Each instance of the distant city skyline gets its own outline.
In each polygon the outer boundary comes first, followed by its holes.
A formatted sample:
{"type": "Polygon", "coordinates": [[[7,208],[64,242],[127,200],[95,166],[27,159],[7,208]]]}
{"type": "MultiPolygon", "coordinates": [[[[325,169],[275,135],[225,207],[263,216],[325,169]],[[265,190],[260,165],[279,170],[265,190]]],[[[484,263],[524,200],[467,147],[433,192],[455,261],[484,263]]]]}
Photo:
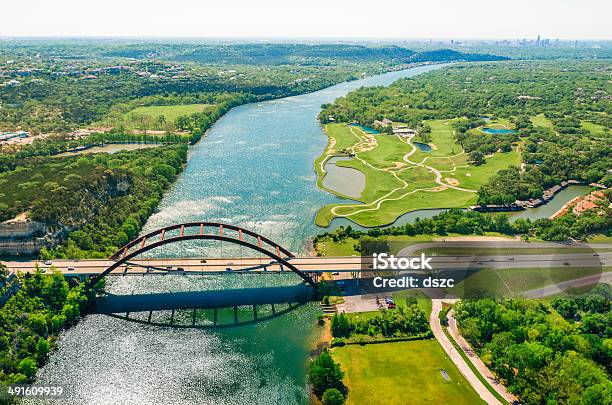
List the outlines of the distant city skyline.
{"type": "Polygon", "coordinates": [[[9,2],[2,6],[3,16],[19,16],[19,18],[4,18],[0,27],[0,36],[61,36],[219,38],[316,38],[421,39],[535,39],[540,35],[541,39],[562,40],[586,39],[612,40],[612,25],[608,22],[612,13],[612,2],[605,0],[518,0],[505,2],[480,0],[453,1],[447,0],[431,0],[424,2],[400,2],[389,0],[368,1],[362,0],[338,0],[334,1],[312,0],[298,3],[279,0],[262,0],[258,2],[243,0],[211,4],[197,0],[178,0],[171,2],[156,0],[108,1],[84,4],[76,0],[24,0],[19,2],[9,2]]]}

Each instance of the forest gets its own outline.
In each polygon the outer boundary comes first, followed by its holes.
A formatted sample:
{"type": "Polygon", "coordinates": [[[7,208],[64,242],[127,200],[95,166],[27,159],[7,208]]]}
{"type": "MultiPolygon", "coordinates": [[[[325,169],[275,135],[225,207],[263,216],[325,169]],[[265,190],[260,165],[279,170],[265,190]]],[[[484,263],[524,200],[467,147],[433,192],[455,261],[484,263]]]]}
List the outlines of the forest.
{"type": "MultiPolygon", "coordinates": [[[[0,309],[0,385],[32,383],[38,369],[45,364],[50,353],[55,348],[59,334],[62,330],[75,324],[88,305],[95,292],[86,292],[81,285],[71,286],[61,273],[43,274],[39,271],[18,276],[20,288],[0,309]]],[[[0,273],[4,274],[6,270],[5,266],[0,264],[0,273]]]]}
{"type": "Polygon", "coordinates": [[[126,105],[130,106],[183,104],[186,99],[212,99],[223,97],[249,102],[282,97],[311,92],[344,81],[357,79],[365,74],[375,74],[404,67],[414,63],[466,60],[499,60],[507,58],[489,54],[469,53],[445,50],[417,52],[399,46],[378,46],[323,44],[219,44],[156,42],[123,42],[52,40],[40,41],[24,39],[0,43],[0,105],[0,130],[13,130],[19,128],[33,134],[66,132],[84,126],[103,123],[106,116],[111,116],[126,105]]]}
{"type": "Polygon", "coordinates": [[[599,284],[588,293],[556,297],[549,301],[517,299],[501,300],[490,299],[464,300],[454,306],[455,315],[463,335],[493,372],[504,381],[510,391],[518,395],[524,404],[607,404],[612,402],[612,327],[612,314],[610,304],[612,300],[612,287],[606,284],[599,284]]]}
{"type": "Polygon", "coordinates": [[[25,212],[30,219],[46,224],[48,234],[52,234],[57,245],[41,252],[42,258],[63,257],[75,258],[94,257],[107,257],[137,235],[145,221],[155,210],[166,190],[182,170],[187,158],[187,147],[183,145],[174,145],[110,154],[101,153],[67,157],[36,157],[21,160],[15,169],[0,174],[0,185],[15,185],[11,187],[3,186],[0,196],[0,220],[6,220],[25,212]]]}

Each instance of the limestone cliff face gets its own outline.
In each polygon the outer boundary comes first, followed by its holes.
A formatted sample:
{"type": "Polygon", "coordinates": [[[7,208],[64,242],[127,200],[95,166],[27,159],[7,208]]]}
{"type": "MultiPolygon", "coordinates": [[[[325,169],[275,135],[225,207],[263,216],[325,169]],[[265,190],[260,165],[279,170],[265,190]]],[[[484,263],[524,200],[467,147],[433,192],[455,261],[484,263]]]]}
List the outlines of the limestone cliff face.
{"type": "Polygon", "coordinates": [[[70,232],[81,228],[90,221],[114,198],[127,194],[131,188],[133,179],[126,173],[106,171],[98,176],[60,188],[35,200],[25,218],[6,221],[0,224],[0,256],[29,255],[35,255],[44,247],[52,247],[63,242],[70,232]]]}
{"type": "Polygon", "coordinates": [[[38,253],[42,247],[46,246],[45,235],[47,231],[46,226],[42,223],[29,220],[24,219],[20,220],[11,220],[0,223],[0,256],[27,255],[32,255],[38,253]]]}

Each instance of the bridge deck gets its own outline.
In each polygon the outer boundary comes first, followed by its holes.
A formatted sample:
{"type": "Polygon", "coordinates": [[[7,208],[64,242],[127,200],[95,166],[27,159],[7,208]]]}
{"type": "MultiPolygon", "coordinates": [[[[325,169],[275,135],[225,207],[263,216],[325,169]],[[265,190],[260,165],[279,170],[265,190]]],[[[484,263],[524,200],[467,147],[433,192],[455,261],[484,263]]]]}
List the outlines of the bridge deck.
{"type": "MultiPolygon", "coordinates": [[[[517,255],[513,257],[495,256],[480,256],[476,259],[470,256],[440,256],[432,258],[431,265],[438,269],[454,269],[461,270],[479,268],[537,268],[570,266],[575,267],[588,267],[596,265],[607,267],[612,265],[612,253],[603,253],[595,258],[590,252],[558,255],[517,255]]],[[[160,272],[176,272],[178,268],[187,273],[224,273],[229,268],[234,271],[265,272],[288,272],[282,266],[268,258],[237,258],[193,259],[168,258],[164,259],[136,259],[115,269],[112,274],[116,275],[129,274],[140,274],[160,272]]],[[[295,257],[289,262],[304,272],[320,273],[325,272],[353,272],[362,270],[362,257],[295,257]]],[[[100,274],[114,262],[109,260],[54,260],[51,265],[67,275],[84,276],[100,274]]],[[[4,264],[13,272],[33,272],[37,263],[43,270],[52,267],[41,261],[5,261],[4,264]]]]}

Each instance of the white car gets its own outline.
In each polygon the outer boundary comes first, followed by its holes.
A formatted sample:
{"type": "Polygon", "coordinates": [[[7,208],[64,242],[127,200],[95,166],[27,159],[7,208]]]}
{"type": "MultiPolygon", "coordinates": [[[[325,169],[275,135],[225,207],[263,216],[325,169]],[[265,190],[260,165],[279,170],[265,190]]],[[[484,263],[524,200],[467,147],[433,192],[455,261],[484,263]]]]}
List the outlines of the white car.
{"type": "Polygon", "coordinates": [[[52,265],[52,261],[48,260],[43,263],[48,266],[52,265]]]}

